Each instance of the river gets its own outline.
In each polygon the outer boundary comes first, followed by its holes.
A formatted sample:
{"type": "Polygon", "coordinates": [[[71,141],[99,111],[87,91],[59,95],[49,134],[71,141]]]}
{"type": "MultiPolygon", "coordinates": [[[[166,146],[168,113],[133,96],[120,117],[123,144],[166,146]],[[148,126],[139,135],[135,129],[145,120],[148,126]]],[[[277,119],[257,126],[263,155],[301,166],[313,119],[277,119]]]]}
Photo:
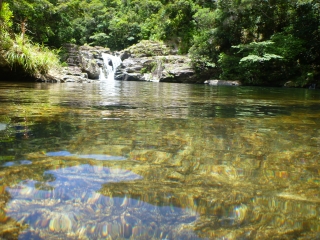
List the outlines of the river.
{"type": "Polygon", "coordinates": [[[70,83],[17,83],[1,82],[0,87],[0,239],[224,239],[320,239],[320,90],[252,87],[216,87],[201,85],[143,82],[102,81],[95,83],[80,84],[70,83]]]}

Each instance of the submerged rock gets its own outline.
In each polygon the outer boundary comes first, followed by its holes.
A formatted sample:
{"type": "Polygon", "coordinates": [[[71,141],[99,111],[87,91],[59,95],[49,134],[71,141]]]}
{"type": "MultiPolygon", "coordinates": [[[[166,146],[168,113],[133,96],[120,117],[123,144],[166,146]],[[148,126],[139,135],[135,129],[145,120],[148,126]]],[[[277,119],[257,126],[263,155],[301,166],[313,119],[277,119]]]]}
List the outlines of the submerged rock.
{"type": "Polygon", "coordinates": [[[0,131],[6,130],[7,126],[7,124],[1,123],[0,124],[0,131]]]}

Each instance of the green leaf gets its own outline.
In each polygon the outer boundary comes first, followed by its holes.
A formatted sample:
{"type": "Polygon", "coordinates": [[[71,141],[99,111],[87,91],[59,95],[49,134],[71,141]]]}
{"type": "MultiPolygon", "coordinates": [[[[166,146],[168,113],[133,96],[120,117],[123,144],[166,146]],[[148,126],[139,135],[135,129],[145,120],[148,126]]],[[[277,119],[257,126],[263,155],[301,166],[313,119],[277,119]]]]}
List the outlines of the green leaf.
{"type": "Polygon", "coordinates": [[[249,55],[245,57],[244,57],[240,60],[240,64],[244,62],[260,62],[264,61],[264,58],[262,57],[260,57],[256,55],[249,55]]]}
{"type": "Polygon", "coordinates": [[[269,61],[273,59],[280,59],[284,58],[278,55],[272,54],[266,54],[268,53],[265,54],[261,57],[257,55],[252,55],[252,54],[242,58],[240,61],[240,64],[244,62],[252,62],[252,63],[256,62],[260,62],[269,61]]]}

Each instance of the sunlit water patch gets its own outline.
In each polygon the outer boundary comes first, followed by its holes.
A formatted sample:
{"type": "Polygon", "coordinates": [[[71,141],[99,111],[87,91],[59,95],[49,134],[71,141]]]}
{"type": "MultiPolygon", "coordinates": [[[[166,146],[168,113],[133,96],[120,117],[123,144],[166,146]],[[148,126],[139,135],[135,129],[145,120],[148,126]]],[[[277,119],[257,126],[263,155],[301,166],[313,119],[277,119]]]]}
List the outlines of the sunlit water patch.
{"type": "Polygon", "coordinates": [[[32,162],[28,160],[22,160],[18,161],[13,161],[7,162],[1,165],[4,167],[8,167],[22,165],[28,165],[32,164],[32,162]]]}
{"type": "Polygon", "coordinates": [[[89,158],[97,160],[105,161],[106,160],[126,160],[126,158],[121,156],[114,156],[98,154],[87,154],[85,155],[78,155],[78,157],[83,158],[89,158]]]}
{"type": "Polygon", "coordinates": [[[0,238],[9,239],[22,239],[97,239],[101,238],[162,239],[196,239],[200,237],[214,239],[320,239],[319,199],[320,173],[319,156],[320,138],[320,90],[246,87],[217,87],[198,85],[116,81],[112,84],[98,82],[87,84],[51,84],[35,83],[25,84],[7,83],[0,87],[0,238]],[[117,174],[103,173],[105,168],[131,170],[117,174]],[[87,169],[72,166],[91,163],[101,165],[94,168],[90,165],[84,165],[87,169]],[[20,159],[29,159],[33,164],[22,165],[20,159]],[[136,179],[130,176],[134,173],[143,177],[136,179]],[[26,223],[27,231],[18,222],[26,223]],[[62,165],[70,167],[62,170],[62,165]]]}
{"type": "Polygon", "coordinates": [[[73,154],[67,151],[58,151],[56,152],[50,152],[46,153],[47,156],[56,157],[64,157],[73,156],[81,158],[98,160],[103,161],[111,160],[115,161],[122,160],[126,160],[126,157],[121,156],[117,156],[98,154],[82,154],[76,155],[78,154],[73,154]]]}
{"type": "Polygon", "coordinates": [[[2,131],[6,129],[7,128],[7,124],[1,123],[0,124],[0,131],[2,131]]]}
{"type": "Polygon", "coordinates": [[[62,157],[69,156],[74,156],[74,154],[69,153],[71,152],[65,151],[58,151],[54,152],[50,152],[46,153],[47,156],[52,157],[60,157],[58,156],[62,157]]]}
{"type": "MultiPolygon", "coordinates": [[[[101,166],[93,166],[86,164],[47,171],[44,173],[50,181],[42,182],[31,180],[25,180],[14,186],[6,189],[12,197],[5,210],[7,215],[22,224],[27,224],[27,228],[20,233],[19,239],[110,239],[126,238],[137,239],[149,239],[153,237],[159,239],[172,239],[178,229],[197,220],[197,215],[194,211],[171,206],[158,206],[124,195],[115,197],[102,195],[99,191],[103,183],[120,182],[138,180],[143,177],[127,170],[108,168],[101,166]]],[[[187,230],[183,233],[191,239],[198,238],[192,231],[187,230]]]]}

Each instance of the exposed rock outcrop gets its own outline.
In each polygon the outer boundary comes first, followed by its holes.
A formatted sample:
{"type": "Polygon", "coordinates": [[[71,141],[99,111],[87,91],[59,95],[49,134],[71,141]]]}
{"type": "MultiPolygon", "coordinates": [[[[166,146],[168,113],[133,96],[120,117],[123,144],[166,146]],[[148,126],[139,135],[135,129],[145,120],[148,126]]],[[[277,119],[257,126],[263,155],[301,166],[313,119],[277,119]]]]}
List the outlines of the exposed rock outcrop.
{"type": "MultiPolygon", "coordinates": [[[[206,76],[204,77],[205,73],[196,73],[192,65],[191,59],[186,55],[178,55],[176,50],[165,45],[164,43],[156,41],[148,41],[144,40],[139,43],[115,54],[121,58],[122,62],[115,73],[115,80],[128,81],[146,81],[167,82],[190,83],[203,83],[206,76]]],[[[74,82],[89,82],[100,79],[101,69],[104,65],[102,53],[112,54],[108,48],[86,46],[78,46],[74,44],[65,44],[62,59],[68,66],[64,68],[62,72],[49,73],[40,80],[49,81],[74,82]]],[[[111,61],[108,65],[112,66],[111,61]]]]}
{"type": "Polygon", "coordinates": [[[159,42],[151,41],[141,41],[141,42],[124,50],[119,54],[123,62],[117,70],[115,76],[115,80],[132,81],[147,81],[170,82],[193,83],[204,83],[199,78],[192,66],[191,59],[186,55],[176,55],[176,51],[159,42]]]}
{"type": "MultiPolygon", "coordinates": [[[[190,83],[202,83],[207,76],[205,72],[200,74],[195,72],[190,58],[186,55],[178,55],[176,50],[170,48],[161,42],[144,40],[139,43],[115,54],[121,58],[122,63],[117,69],[115,76],[115,80],[128,81],[146,81],[167,82],[190,83]]],[[[104,65],[102,53],[112,54],[108,48],[86,46],[79,46],[72,44],[64,44],[64,53],[61,60],[69,66],[65,67],[62,72],[51,74],[51,72],[40,80],[49,81],[74,82],[90,82],[93,80],[98,80],[101,73],[101,69],[104,65]]],[[[112,66],[112,62],[107,64],[112,66]]]]}
{"type": "Polygon", "coordinates": [[[103,65],[103,60],[101,54],[104,53],[110,53],[110,49],[101,47],[93,47],[85,45],[80,47],[74,44],[65,44],[64,47],[65,54],[64,52],[63,60],[69,65],[63,70],[61,81],[72,82],[78,82],[94,80],[98,80],[100,75],[100,69],[103,65]]]}
{"type": "Polygon", "coordinates": [[[79,49],[79,65],[81,69],[84,73],[87,73],[88,78],[91,79],[95,79],[95,80],[99,79],[100,72],[100,68],[103,64],[103,60],[101,54],[103,52],[110,53],[110,50],[105,48],[99,47],[81,46],[79,49]]]}
{"type": "Polygon", "coordinates": [[[224,80],[207,80],[203,83],[215,86],[240,86],[241,84],[241,82],[240,81],[224,80]]]}

